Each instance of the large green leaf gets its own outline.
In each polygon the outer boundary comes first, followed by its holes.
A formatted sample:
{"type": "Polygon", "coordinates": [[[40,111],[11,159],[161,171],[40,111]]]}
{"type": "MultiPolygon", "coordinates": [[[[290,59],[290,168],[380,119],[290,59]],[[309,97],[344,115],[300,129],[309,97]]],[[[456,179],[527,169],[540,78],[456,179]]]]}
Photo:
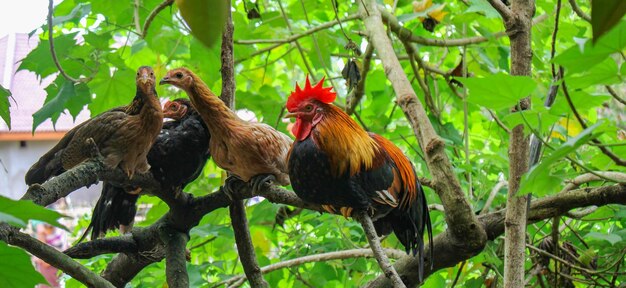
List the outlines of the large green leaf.
{"type": "Polygon", "coordinates": [[[35,270],[31,262],[29,255],[22,250],[17,248],[9,247],[5,242],[0,242],[0,263],[0,287],[23,288],[31,288],[38,284],[47,284],[47,282],[43,276],[35,270]]]}
{"type": "Polygon", "coordinates": [[[610,54],[620,52],[626,45],[626,22],[622,21],[613,29],[604,36],[602,37],[593,45],[590,40],[583,43],[585,44],[574,44],[569,48],[559,54],[554,58],[553,62],[561,65],[567,68],[567,72],[570,73],[582,72],[606,60],[606,59],[610,54]]]}
{"type": "Polygon", "coordinates": [[[469,88],[469,94],[468,101],[475,104],[491,109],[497,110],[514,106],[522,99],[528,96],[537,86],[536,82],[529,77],[523,76],[514,76],[503,74],[496,74],[481,78],[463,78],[457,79],[469,88]]]}
{"type": "MultiPolygon", "coordinates": [[[[93,116],[99,114],[109,109],[130,103],[134,97],[136,92],[135,77],[135,71],[125,66],[123,62],[117,68],[113,73],[110,72],[109,67],[102,67],[99,71],[94,80],[88,83],[89,87],[94,94],[96,94],[96,98],[90,103],[89,108],[93,116]]],[[[119,58],[115,55],[110,58],[119,58]]]]}
{"type": "MultiPolygon", "coordinates": [[[[22,60],[18,70],[28,70],[36,73],[39,77],[44,78],[54,73],[59,72],[52,59],[49,46],[49,41],[45,40],[41,40],[38,46],[34,49],[22,60]]],[[[68,71],[67,62],[74,62],[76,61],[69,60],[65,57],[70,50],[77,44],[75,38],[78,32],[72,33],[64,34],[54,38],[55,51],[60,62],[65,71],[72,76],[77,77],[76,71],[68,71]]]]}
{"type": "Polygon", "coordinates": [[[46,88],[47,96],[44,106],[33,114],[33,132],[44,121],[49,118],[55,123],[62,112],[67,109],[74,118],[79,114],[83,107],[91,102],[91,98],[89,90],[86,84],[82,83],[76,84],[65,79],[62,75],[58,75],[55,81],[46,88]]]}
{"type": "Polygon", "coordinates": [[[0,195],[0,221],[6,221],[9,223],[19,227],[25,227],[28,220],[37,220],[45,222],[57,227],[67,230],[68,229],[64,226],[57,221],[64,216],[57,212],[35,204],[33,202],[26,200],[13,200],[0,195]]]}
{"type": "Polygon", "coordinates": [[[626,1],[622,0],[603,0],[599,1],[591,1],[591,21],[593,32],[593,41],[595,42],[604,34],[616,25],[622,18],[626,12],[626,1]]]}
{"type": "Polygon", "coordinates": [[[12,95],[11,92],[0,85],[0,117],[4,120],[10,130],[11,128],[11,122],[10,113],[9,106],[10,108],[9,98],[12,95]]]}
{"type": "Polygon", "coordinates": [[[221,35],[227,9],[230,9],[230,1],[216,1],[194,0],[175,0],[181,15],[191,30],[193,36],[209,47],[213,46],[221,35]]]}
{"type": "Polygon", "coordinates": [[[558,177],[550,173],[550,167],[556,162],[562,159],[567,155],[573,152],[584,144],[600,135],[592,132],[603,123],[597,123],[584,130],[575,137],[571,138],[555,150],[548,156],[544,158],[536,165],[531,168],[523,177],[518,191],[518,195],[523,195],[528,193],[532,193],[539,197],[544,196],[554,191],[554,188],[560,185],[561,179],[558,177]]]}

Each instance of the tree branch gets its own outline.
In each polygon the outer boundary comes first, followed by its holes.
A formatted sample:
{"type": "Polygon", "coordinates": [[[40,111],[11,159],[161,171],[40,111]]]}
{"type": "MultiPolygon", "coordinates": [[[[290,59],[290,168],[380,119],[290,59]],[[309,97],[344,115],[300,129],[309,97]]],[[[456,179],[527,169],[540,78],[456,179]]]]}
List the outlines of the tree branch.
{"type": "Polygon", "coordinates": [[[353,90],[350,95],[347,96],[348,101],[346,109],[346,113],[350,115],[355,111],[356,107],[360,102],[364,95],[365,89],[365,83],[368,73],[370,69],[374,48],[372,44],[368,43],[362,59],[362,68],[360,72],[361,78],[357,85],[353,90]]]}
{"type": "MultiPolygon", "coordinates": [[[[370,258],[374,256],[372,249],[352,249],[350,250],[346,250],[331,252],[309,255],[272,264],[261,268],[261,273],[266,274],[278,270],[313,262],[322,262],[332,260],[337,260],[355,258],[370,258]]],[[[246,275],[239,275],[213,285],[212,287],[218,287],[224,285],[231,285],[241,280],[242,278],[245,279],[246,275]]],[[[394,258],[399,258],[404,256],[407,254],[403,251],[392,249],[384,249],[385,254],[389,257],[394,258]]]]}
{"type": "MultiPolygon", "coordinates": [[[[483,36],[479,36],[457,39],[434,39],[421,37],[413,34],[411,30],[405,28],[398,22],[397,18],[384,8],[379,7],[382,19],[389,27],[392,32],[394,32],[400,40],[413,42],[421,45],[428,46],[449,47],[471,45],[490,41],[492,39],[498,39],[513,33],[511,30],[510,32],[504,31],[496,32],[489,38],[483,36]]],[[[533,25],[542,22],[548,18],[548,14],[543,14],[533,19],[533,25]]]]}
{"type": "Polygon", "coordinates": [[[137,252],[137,244],[130,235],[123,235],[123,236],[99,239],[81,243],[67,249],[63,253],[74,259],[88,259],[102,254],[121,253],[126,253],[137,252]]]}
{"type": "Polygon", "coordinates": [[[235,60],[235,64],[242,62],[255,56],[260,55],[279,47],[284,44],[293,42],[301,38],[312,34],[322,30],[330,28],[336,25],[340,22],[342,23],[354,20],[359,18],[359,15],[351,15],[343,18],[339,21],[336,20],[325,23],[299,34],[292,35],[286,39],[274,40],[263,39],[259,40],[235,40],[234,43],[237,44],[249,45],[250,44],[270,43],[274,43],[274,44],[265,48],[258,50],[243,58],[235,60]]]}
{"type": "Polygon", "coordinates": [[[19,229],[2,222],[0,225],[0,239],[8,244],[17,246],[25,250],[49,264],[58,268],[77,280],[86,285],[92,287],[114,287],[113,285],[92,271],[88,269],[68,256],[48,245],[37,240],[30,236],[19,231],[19,229]]]}
{"type": "MultiPolygon", "coordinates": [[[[527,225],[548,219],[558,215],[563,215],[573,209],[592,205],[601,206],[612,204],[626,204],[626,185],[620,184],[614,185],[573,190],[542,198],[532,202],[528,215],[527,225]]],[[[425,277],[441,269],[453,266],[476,255],[483,249],[479,247],[471,248],[466,244],[467,240],[459,240],[450,237],[450,228],[435,237],[434,242],[434,254],[439,256],[434,259],[434,267],[431,271],[429,264],[426,268],[425,277]]],[[[498,211],[479,216],[480,225],[486,232],[489,240],[493,240],[504,233],[504,227],[506,208],[498,211]]],[[[410,256],[404,256],[393,265],[403,278],[408,287],[414,287],[419,283],[415,275],[418,267],[418,259],[410,256]]],[[[365,287],[391,287],[390,283],[384,276],[380,276],[365,287]]],[[[431,252],[425,251],[426,256],[431,252]]]]}
{"type": "Polygon", "coordinates": [[[48,13],[47,18],[48,30],[48,34],[49,46],[52,59],[60,73],[64,78],[71,82],[76,83],[81,83],[89,82],[93,77],[81,78],[77,78],[79,79],[74,78],[67,74],[67,73],[62,67],[59,61],[55,51],[54,44],[53,29],[52,20],[53,16],[54,8],[53,0],[48,0],[48,13]]]}
{"type": "Polygon", "coordinates": [[[617,101],[624,105],[626,105],[626,100],[620,97],[617,93],[611,86],[607,85],[605,87],[611,96],[617,101]]]}
{"type": "MultiPolygon", "coordinates": [[[[445,144],[436,133],[423,107],[413,89],[396,56],[390,41],[386,34],[382,21],[380,11],[385,9],[377,9],[376,1],[369,0],[364,2],[359,2],[360,11],[371,40],[382,62],[385,72],[393,87],[397,97],[396,101],[405,114],[424,152],[425,159],[432,176],[433,187],[438,194],[447,212],[445,218],[452,232],[451,237],[458,239],[474,249],[482,250],[486,242],[485,232],[481,229],[474,213],[467,200],[445,151],[445,144]]],[[[418,275],[400,275],[404,277],[414,277],[418,275]]],[[[429,258],[428,262],[434,260],[429,258]]]]}
{"type": "Polygon", "coordinates": [[[229,206],[230,211],[230,215],[234,230],[238,253],[240,260],[243,266],[246,277],[249,282],[251,287],[270,287],[263,277],[257,261],[251,237],[249,233],[249,229],[245,211],[245,206],[242,200],[238,200],[229,206]]]}
{"type": "Polygon", "coordinates": [[[143,30],[141,32],[141,37],[143,40],[147,36],[148,30],[151,24],[154,19],[161,11],[167,7],[171,6],[174,2],[174,0],[165,0],[153,9],[146,19],[143,26],[143,30]]]}
{"type": "Polygon", "coordinates": [[[182,288],[189,287],[189,278],[186,267],[186,245],[188,241],[188,236],[184,233],[175,230],[165,226],[164,226],[159,229],[161,241],[165,244],[166,249],[165,253],[166,263],[166,275],[168,287],[177,288],[182,288]]]}
{"type": "Polygon", "coordinates": [[[583,19],[588,22],[591,22],[591,17],[583,11],[582,10],[578,5],[576,2],[576,0],[569,0],[570,6],[571,4],[572,9],[577,15],[583,19]]]}
{"type": "Polygon", "coordinates": [[[369,244],[378,263],[387,278],[391,280],[393,287],[397,288],[401,288],[406,287],[402,280],[394,268],[390,263],[381,245],[373,223],[366,210],[357,210],[352,215],[362,226],[369,244]]]}
{"type": "Polygon", "coordinates": [[[514,17],[513,13],[509,7],[504,4],[501,0],[488,0],[488,1],[493,8],[496,9],[501,16],[505,22],[509,21],[514,17]]]}

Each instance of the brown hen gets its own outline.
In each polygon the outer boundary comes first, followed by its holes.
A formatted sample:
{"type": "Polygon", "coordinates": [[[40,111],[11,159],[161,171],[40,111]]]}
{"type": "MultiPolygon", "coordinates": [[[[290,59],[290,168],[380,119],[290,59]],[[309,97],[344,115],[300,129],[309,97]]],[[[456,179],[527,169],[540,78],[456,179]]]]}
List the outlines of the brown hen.
{"type": "MultiPolygon", "coordinates": [[[[213,159],[217,165],[243,181],[248,182],[256,194],[264,183],[274,181],[281,185],[290,185],[287,164],[287,157],[292,141],[289,137],[266,124],[250,122],[242,120],[217,97],[200,78],[188,69],[184,68],[177,68],[167,72],[166,76],[161,80],[159,84],[170,84],[184,90],[189,96],[192,104],[198,112],[210,131],[211,137],[209,145],[213,159]]],[[[225,193],[231,193],[230,185],[225,185],[225,193]]],[[[228,180],[227,184],[233,183],[228,180]]]]}
{"type": "Polygon", "coordinates": [[[137,88],[136,96],[130,105],[111,109],[75,127],[64,136],[59,143],[39,159],[29,170],[25,178],[27,184],[40,183],[77,165],[90,157],[90,149],[87,139],[92,138],[103,156],[105,165],[110,169],[118,167],[122,168],[130,178],[137,172],[144,173],[148,171],[150,167],[146,159],[147,154],[162,126],[163,115],[160,103],[155,88],[156,81],[152,67],[143,66],[138,69],[136,80],[137,88]]]}

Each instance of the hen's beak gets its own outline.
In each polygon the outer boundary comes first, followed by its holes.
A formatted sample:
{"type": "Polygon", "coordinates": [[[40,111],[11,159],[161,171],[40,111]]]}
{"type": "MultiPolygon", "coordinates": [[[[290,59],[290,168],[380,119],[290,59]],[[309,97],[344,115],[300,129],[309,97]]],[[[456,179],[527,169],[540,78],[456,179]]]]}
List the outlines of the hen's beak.
{"type": "Polygon", "coordinates": [[[142,73],[140,80],[142,84],[146,84],[148,82],[149,78],[149,76],[147,72],[143,72],[145,73],[142,73]]]}
{"type": "Polygon", "coordinates": [[[170,83],[170,77],[168,76],[166,76],[162,78],[159,83],[161,85],[170,83]]]}
{"type": "Polygon", "coordinates": [[[283,117],[286,118],[295,118],[297,117],[297,113],[288,113],[283,117]]]}

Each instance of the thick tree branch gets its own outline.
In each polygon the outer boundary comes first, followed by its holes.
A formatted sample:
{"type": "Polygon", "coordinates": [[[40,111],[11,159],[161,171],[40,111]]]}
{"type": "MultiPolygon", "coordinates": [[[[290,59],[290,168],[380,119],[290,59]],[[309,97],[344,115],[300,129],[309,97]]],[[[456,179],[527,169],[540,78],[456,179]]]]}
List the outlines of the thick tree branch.
{"type": "Polygon", "coordinates": [[[63,253],[74,259],[88,259],[102,254],[121,253],[126,253],[137,252],[138,248],[131,235],[123,235],[123,236],[99,239],[81,243],[67,249],[63,253]]]}
{"type": "Polygon", "coordinates": [[[513,13],[509,7],[504,4],[501,0],[488,0],[488,1],[494,9],[496,9],[501,16],[505,22],[509,21],[514,17],[513,13]]]}
{"type": "MultiPolygon", "coordinates": [[[[529,138],[524,135],[524,125],[517,125],[511,129],[508,152],[509,156],[509,190],[507,194],[507,207],[505,225],[506,235],[504,251],[504,287],[522,287],[524,283],[524,274],[526,230],[526,219],[530,195],[517,196],[523,174],[529,170],[529,138]]],[[[532,59],[531,38],[532,16],[536,10],[534,0],[512,0],[511,5],[512,16],[500,12],[510,40],[511,56],[511,75],[532,76],[532,59]]],[[[519,102],[514,111],[526,110],[530,108],[530,98],[528,97],[519,102]]]]}
{"type": "Polygon", "coordinates": [[[48,245],[39,241],[28,235],[20,232],[18,228],[13,227],[3,221],[0,225],[0,240],[12,245],[17,246],[21,248],[51,265],[58,268],[64,272],[82,283],[91,287],[113,287],[112,284],[63,253],[48,245]]]}
{"type": "Polygon", "coordinates": [[[161,241],[165,244],[166,272],[168,287],[177,288],[184,288],[189,287],[189,278],[186,267],[186,245],[189,240],[187,234],[175,230],[165,226],[164,226],[159,229],[161,241]]]}
{"type": "Polygon", "coordinates": [[[230,206],[230,215],[235,235],[235,242],[236,240],[238,254],[246,275],[251,287],[270,287],[263,277],[257,261],[251,237],[249,233],[249,229],[245,211],[245,206],[242,200],[237,200],[232,204],[230,206]]]}
{"type": "Polygon", "coordinates": [[[446,222],[452,229],[454,236],[464,241],[469,246],[482,248],[485,244],[486,238],[484,232],[479,227],[478,222],[467,200],[445,152],[444,143],[436,133],[422,105],[419,101],[405,73],[397,58],[383,25],[381,15],[375,1],[365,1],[367,8],[360,2],[360,10],[371,41],[380,57],[387,76],[396,92],[397,102],[405,114],[423,150],[428,167],[432,175],[433,186],[441,199],[446,211],[446,222]],[[472,239],[470,242],[465,239],[472,239]]]}
{"type": "MultiPolygon", "coordinates": [[[[614,185],[573,190],[539,199],[532,202],[528,215],[527,225],[548,219],[558,215],[563,215],[573,209],[592,205],[601,206],[612,204],[626,204],[626,185],[620,184],[614,185]]],[[[463,261],[468,259],[482,251],[481,247],[468,248],[462,240],[451,238],[449,232],[450,228],[434,238],[434,252],[437,256],[434,260],[434,269],[430,270],[430,266],[426,266],[425,277],[443,268],[452,267],[463,261]]],[[[493,240],[502,235],[504,232],[506,208],[498,211],[479,216],[480,225],[486,232],[489,240],[493,240]]],[[[408,287],[414,287],[419,283],[416,274],[418,263],[416,258],[409,256],[404,256],[393,265],[406,283],[408,287]]],[[[391,283],[383,276],[379,277],[367,285],[367,287],[391,287],[391,283]]],[[[426,256],[431,252],[425,251],[426,256]]]]}

